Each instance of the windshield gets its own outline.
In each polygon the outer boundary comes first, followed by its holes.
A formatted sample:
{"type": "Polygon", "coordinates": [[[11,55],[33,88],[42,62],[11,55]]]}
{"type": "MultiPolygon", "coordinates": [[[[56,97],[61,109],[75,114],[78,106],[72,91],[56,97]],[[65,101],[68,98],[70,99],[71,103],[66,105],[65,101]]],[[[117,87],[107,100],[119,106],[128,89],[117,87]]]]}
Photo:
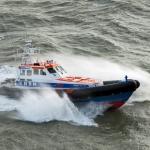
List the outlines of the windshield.
{"type": "Polygon", "coordinates": [[[56,69],[56,70],[62,74],[66,73],[66,72],[61,66],[57,66],[56,69]]]}
{"type": "Polygon", "coordinates": [[[49,73],[55,73],[57,72],[53,69],[55,68],[49,68],[47,69],[49,73]]]}

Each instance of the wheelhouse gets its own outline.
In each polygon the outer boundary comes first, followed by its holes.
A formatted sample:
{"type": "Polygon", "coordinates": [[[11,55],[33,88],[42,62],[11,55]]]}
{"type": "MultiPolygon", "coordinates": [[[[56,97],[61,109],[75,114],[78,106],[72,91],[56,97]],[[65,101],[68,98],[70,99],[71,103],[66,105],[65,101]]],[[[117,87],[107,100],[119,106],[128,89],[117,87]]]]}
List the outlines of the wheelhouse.
{"type": "Polygon", "coordinates": [[[44,63],[40,63],[26,64],[22,64],[19,68],[19,72],[18,76],[23,77],[29,77],[27,78],[34,76],[38,76],[40,77],[45,76],[53,78],[60,78],[64,76],[65,74],[66,76],[66,72],[63,68],[63,67],[58,64],[57,64],[52,61],[47,61],[44,63]]]}

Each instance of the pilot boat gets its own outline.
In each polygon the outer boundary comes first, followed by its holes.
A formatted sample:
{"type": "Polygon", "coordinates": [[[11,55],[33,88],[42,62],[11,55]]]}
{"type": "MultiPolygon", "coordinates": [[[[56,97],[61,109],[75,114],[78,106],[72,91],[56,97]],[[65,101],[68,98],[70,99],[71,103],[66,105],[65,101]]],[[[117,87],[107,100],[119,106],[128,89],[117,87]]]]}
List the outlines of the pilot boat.
{"type": "Polygon", "coordinates": [[[17,77],[14,79],[8,79],[1,84],[2,88],[0,90],[0,94],[6,94],[11,93],[11,96],[17,96],[27,89],[28,90],[37,90],[53,88],[57,92],[59,96],[63,96],[63,93],[66,93],[70,100],[76,105],[85,105],[91,102],[95,102],[99,105],[102,104],[106,105],[110,109],[115,109],[120,107],[127,102],[127,101],[135,90],[139,87],[140,83],[136,80],[130,79],[129,80],[127,76],[122,80],[100,81],[92,78],[87,77],[73,76],[68,75],[64,68],[59,64],[52,60],[47,60],[43,62],[36,60],[36,62],[32,62],[32,55],[38,54],[40,50],[33,48],[31,42],[28,41],[26,44],[22,54],[22,62],[18,69],[17,77]]]}

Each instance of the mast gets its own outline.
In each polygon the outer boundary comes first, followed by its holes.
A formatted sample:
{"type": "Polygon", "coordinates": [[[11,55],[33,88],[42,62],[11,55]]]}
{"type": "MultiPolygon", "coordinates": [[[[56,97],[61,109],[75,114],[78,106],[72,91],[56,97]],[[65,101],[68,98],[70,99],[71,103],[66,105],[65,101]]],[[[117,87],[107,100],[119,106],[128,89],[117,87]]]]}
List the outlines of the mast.
{"type": "MultiPolygon", "coordinates": [[[[32,62],[32,56],[34,56],[36,54],[40,54],[40,49],[34,48],[32,45],[32,40],[27,40],[26,42],[25,40],[25,45],[22,52],[20,53],[21,55],[21,60],[22,64],[31,64],[32,62]]],[[[19,53],[17,50],[17,57],[19,53]]]]}

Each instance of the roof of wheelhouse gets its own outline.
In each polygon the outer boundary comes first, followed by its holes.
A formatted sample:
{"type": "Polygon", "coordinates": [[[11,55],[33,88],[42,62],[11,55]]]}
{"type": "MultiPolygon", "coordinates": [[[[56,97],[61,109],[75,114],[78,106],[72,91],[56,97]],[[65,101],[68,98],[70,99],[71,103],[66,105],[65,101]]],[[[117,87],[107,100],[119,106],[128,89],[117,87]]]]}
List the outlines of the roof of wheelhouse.
{"type": "Polygon", "coordinates": [[[35,69],[42,69],[49,68],[53,68],[57,66],[61,66],[55,62],[51,60],[50,61],[48,60],[44,62],[38,62],[31,64],[21,64],[21,66],[19,66],[20,69],[25,67],[29,67],[35,69]]]}

